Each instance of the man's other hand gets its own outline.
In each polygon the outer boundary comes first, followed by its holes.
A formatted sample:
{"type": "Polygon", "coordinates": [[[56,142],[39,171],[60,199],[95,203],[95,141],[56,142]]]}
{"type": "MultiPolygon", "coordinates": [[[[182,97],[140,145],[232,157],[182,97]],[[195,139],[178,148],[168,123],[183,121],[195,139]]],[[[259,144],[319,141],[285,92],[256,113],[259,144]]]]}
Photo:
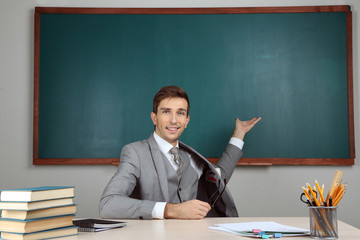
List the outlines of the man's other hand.
{"type": "Polygon", "coordinates": [[[164,216],[165,218],[186,219],[203,219],[211,209],[209,203],[198,200],[194,199],[196,200],[191,200],[181,203],[177,204],[169,203],[166,204],[164,212],[164,216]]]}

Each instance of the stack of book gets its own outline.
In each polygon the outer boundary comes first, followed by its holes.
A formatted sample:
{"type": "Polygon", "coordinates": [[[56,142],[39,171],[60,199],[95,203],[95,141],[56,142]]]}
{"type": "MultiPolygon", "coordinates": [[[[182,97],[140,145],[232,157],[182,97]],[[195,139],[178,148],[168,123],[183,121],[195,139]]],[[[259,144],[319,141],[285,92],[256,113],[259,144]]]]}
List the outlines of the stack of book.
{"type": "Polygon", "coordinates": [[[78,229],[73,224],[73,218],[76,212],[76,206],[73,201],[74,195],[74,187],[64,186],[48,186],[46,187],[27,188],[21,189],[3,190],[0,194],[0,208],[1,212],[0,225],[1,239],[17,240],[34,239],[43,239],[74,235],[78,234],[78,229]]]}

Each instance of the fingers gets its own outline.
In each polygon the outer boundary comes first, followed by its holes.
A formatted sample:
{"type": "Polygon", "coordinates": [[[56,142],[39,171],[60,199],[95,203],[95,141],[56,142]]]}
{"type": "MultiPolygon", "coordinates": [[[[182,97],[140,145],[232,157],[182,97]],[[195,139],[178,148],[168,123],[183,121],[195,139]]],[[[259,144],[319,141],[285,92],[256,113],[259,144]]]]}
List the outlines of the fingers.
{"type": "Polygon", "coordinates": [[[192,204],[191,205],[191,207],[189,210],[193,212],[193,215],[194,219],[201,219],[205,217],[206,217],[207,213],[211,210],[209,203],[198,200],[192,200],[184,203],[186,203],[192,204]]]}
{"type": "Polygon", "coordinates": [[[239,124],[243,123],[243,124],[247,126],[248,125],[256,125],[261,119],[261,117],[257,118],[253,117],[255,118],[250,119],[252,120],[242,121],[238,119],[240,118],[236,118],[236,122],[239,124]]]}
{"type": "Polygon", "coordinates": [[[254,125],[258,123],[261,119],[261,117],[257,118],[253,118],[251,121],[251,124],[254,125]]]}
{"type": "Polygon", "coordinates": [[[238,118],[236,118],[236,122],[243,122],[251,124],[255,123],[253,124],[255,124],[261,120],[262,118],[261,117],[257,118],[255,117],[251,119],[246,121],[242,121],[238,118]]]}
{"type": "Polygon", "coordinates": [[[191,200],[186,202],[177,204],[167,203],[164,210],[164,216],[165,218],[186,219],[200,219],[204,218],[211,209],[209,203],[198,200],[194,199],[196,200],[191,200]]]}
{"type": "Polygon", "coordinates": [[[198,207],[199,211],[203,213],[204,214],[206,214],[203,216],[207,216],[206,215],[211,209],[211,205],[210,207],[209,203],[201,201],[199,201],[199,205],[198,207]]]}
{"type": "Polygon", "coordinates": [[[261,119],[261,117],[257,119],[255,118],[254,118],[251,120],[250,121],[247,127],[247,129],[248,127],[247,132],[251,130],[261,119]]]}

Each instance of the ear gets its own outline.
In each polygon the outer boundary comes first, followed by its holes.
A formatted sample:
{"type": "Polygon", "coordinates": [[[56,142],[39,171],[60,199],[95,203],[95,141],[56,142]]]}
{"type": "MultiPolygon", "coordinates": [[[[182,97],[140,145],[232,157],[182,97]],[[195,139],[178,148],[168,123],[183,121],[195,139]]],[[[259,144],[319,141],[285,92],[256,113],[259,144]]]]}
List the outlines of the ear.
{"type": "Polygon", "coordinates": [[[190,120],[190,116],[188,114],[187,119],[185,123],[185,126],[183,127],[187,128],[187,126],[190,120]]]}
{"type": "Polygon", "coordinates": [[[151,112],[151,118],[153,122],[153,123],[156,127],[157,123],[157,115],[153,112],[151,112]]]}

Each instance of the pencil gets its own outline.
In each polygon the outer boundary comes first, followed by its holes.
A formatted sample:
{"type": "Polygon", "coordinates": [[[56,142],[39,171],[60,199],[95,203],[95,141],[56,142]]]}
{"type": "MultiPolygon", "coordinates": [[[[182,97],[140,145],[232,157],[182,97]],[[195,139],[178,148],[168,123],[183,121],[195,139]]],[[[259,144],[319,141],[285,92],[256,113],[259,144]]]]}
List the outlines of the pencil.
{"type": "Polygon", "coordinates": [[[308,192],[308,190],[304,187],[302,187],[303,190],[305,195],[309,201],[312,201],[312,199],[308,192]]]}
{"type": "Polygon", "coordinates": [[[306,183],[306,185],[307,185],[309,190],[310,190],[311,195],[313,198],[317,206],[320,206],[320,204],[317,199],[316,196],[316,195],[311,187],[309,183],[306,183]]]}
{"type": "Polygon", "coordinates": [[[340,191],[337,195],[333,202],[333,205],[336,206],[337,206],[340,201],[342,198],[344,194],[346,189],[346,184],[340,191]]]}
{"type": "Polygon", "coordinates": [[[319,200],[320,198],[321,203],[324,203],[325,201],[321,190],[317,180],[315,180],[316,186],[318,190],[320,196],[319,200]]]}
{"type": "Polygon", "coordinates": [[[332,197],[334,191],[336,186],[338,185],[342,177],[343,173],[342,171],[336,170],[336,171],[332,180],[332,182],[330,186],[326,201],[328,204],[328,206],[330,206],[329,203],[329,198],[332,197]]]}

